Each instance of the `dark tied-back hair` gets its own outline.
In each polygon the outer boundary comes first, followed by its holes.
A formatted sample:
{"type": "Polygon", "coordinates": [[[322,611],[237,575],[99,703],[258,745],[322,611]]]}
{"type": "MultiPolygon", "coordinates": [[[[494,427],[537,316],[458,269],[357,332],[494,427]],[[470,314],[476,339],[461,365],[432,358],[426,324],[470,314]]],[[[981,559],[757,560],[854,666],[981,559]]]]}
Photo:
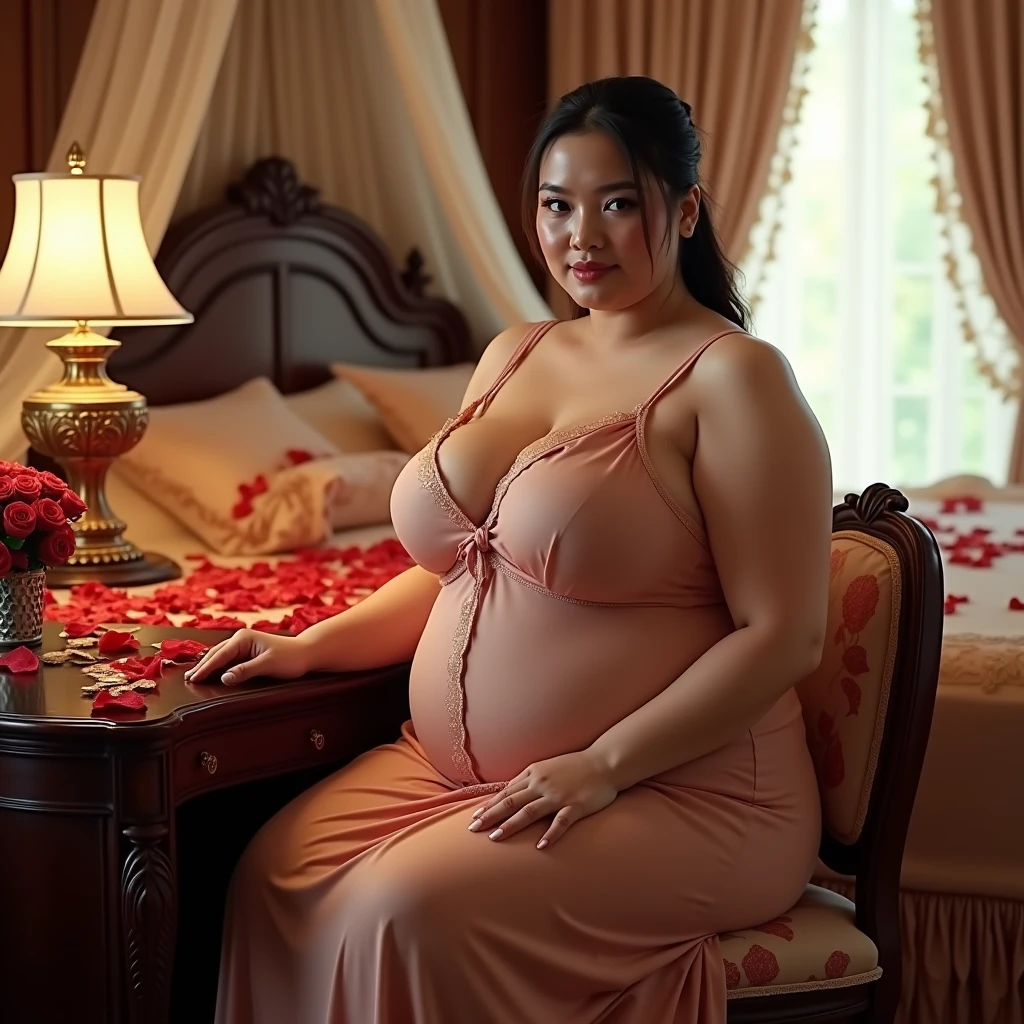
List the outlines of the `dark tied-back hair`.
{"type": "MultiPolygon", "coordinates": [[[[671,213],[675,203],[693,184],[701,186],[702,198],[697,224],[691,238],[680,237],[679,270],[689,292],[697,301],[748,331],[751,312],[736,288],[737,268],[725,257],[713,226],[709,198],[700,180],[701,138],[691,116],[690,106],[665,85],[644,76],[607,77],[585,84],[562,96],[539,130],[528,157],[523,180],[523,224],[535,255],[543,262],[535,222],[540,162],[551,144],[561,136],[595,130],[603,131],[620,145],[629,162],[638,191],[643,228],[649,254],[652,250],[646,211],[642,170],[649,171],[659,183],[666,208],[671,213]]],[[[673,230],[674,216],[669,217],[669,230],[673,230]]],[[[576,316],[586,313],[577,307],[576,316]]]]}

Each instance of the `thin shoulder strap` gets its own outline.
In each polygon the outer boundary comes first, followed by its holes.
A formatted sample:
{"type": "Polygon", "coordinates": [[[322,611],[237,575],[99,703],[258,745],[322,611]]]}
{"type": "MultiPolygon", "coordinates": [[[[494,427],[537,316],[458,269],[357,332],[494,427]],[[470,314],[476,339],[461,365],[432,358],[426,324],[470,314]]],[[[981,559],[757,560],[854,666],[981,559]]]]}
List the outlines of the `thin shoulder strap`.
{"type": "Polygon", "coordinates": [[[640,407],[643,412],[647,411],[662,395],[687,373],[700,356],[709,346],[720,338],[730,334],[745,333],[741,328],[736,327],[724,330],[715,334],[704,341],[677,367],[670,374],[640,407]]]}
{"type": "Polygon", "coordinates": [[[484,413],[494,396],[547,331],[556,324],[557,320],[538,322],[528,331],[509,359],[503,370],[487,390],[466,408],[463,415],[467,417],[474,414],[479,410],[484,413]]]}

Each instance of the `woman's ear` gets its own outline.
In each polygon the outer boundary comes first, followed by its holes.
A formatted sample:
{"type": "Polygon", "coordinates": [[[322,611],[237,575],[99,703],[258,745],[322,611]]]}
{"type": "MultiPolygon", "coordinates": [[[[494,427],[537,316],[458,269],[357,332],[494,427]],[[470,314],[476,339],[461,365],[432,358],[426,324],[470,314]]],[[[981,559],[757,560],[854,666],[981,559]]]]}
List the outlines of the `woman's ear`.
{"type": "Polygon", "coordinates": [[[690,238],[695,229],[699,216],[699,211],[701,195],[698,185],[694,185],[689,189],[680,202],[679,234],[683,237],[690,238]]]}

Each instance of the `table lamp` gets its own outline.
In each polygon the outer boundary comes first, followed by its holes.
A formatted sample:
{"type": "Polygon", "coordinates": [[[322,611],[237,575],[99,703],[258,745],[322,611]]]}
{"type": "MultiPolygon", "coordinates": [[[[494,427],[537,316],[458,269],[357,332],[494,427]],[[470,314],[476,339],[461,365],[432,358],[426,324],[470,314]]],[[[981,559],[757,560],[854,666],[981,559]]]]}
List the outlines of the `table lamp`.
{"type": "Polygon", "coordinates": [[[0,273],[0,324],[45,327],[72,327],[71,332],[46,344],[64,361],[63,379],[23,400],[22,425],[32,449],[60,464],[68,483],[88,505],[88,511],[76,525],[77,550],[68,564],[47,571],[48,584],[64,587],[93,580],[118,586],[157,582],[180,576],[179,566],[164,556],[145,553],[122,536],[127,524],[112,512],[105,494],[105,477],[112,461],[138,444],[149,421],[145,397],[108,378],[105,363],[121,343],[93,332],[89,325],[187,324],[194,319],[173,297],[154,266],[142,229],[138,205],[139,176],[85,174],[85,156],[75,142],[67,155],[69,172],[15,174],[16,206],[11,239],[0,273]]]}

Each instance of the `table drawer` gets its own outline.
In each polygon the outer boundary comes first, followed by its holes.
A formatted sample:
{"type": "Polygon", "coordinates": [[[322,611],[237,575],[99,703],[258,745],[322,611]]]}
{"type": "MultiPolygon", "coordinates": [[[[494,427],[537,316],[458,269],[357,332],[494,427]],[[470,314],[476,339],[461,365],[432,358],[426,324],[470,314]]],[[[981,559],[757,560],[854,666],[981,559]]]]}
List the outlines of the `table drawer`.
{"type": "Polygon", "coordinates": [[[290,717],[252,724],[241,728],[213,731],[190,738],[176,747],[174,754],[175,788],[178,799],[221,786],[262,777],[285,770],[303,768],[338,760],[354,754],[358,744],[358,730],[351,717],[340,712],[316,711],[290,717]]]}

